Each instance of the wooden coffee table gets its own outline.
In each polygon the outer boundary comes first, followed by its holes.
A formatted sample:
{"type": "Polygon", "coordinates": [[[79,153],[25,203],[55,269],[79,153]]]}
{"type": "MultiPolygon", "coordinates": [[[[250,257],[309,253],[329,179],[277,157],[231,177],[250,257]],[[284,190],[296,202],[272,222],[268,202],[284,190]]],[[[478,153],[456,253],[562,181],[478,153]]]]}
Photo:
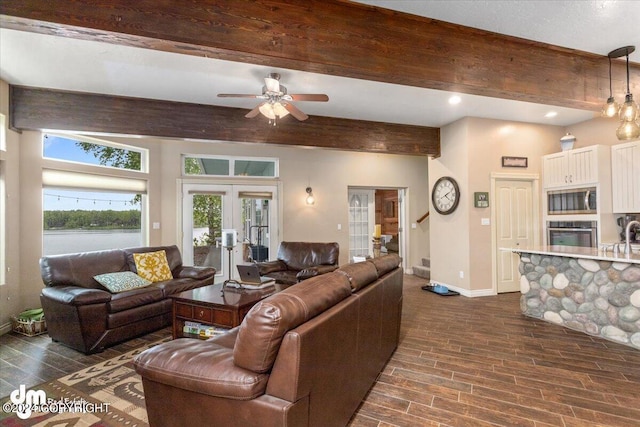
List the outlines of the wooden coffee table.
{"type": "Polygon", "coordinates": [[[250,309],[259,301],[269,296],[286,289],[288,285],[277,284],[263,289],[255,290],[238,289],[227,287],[222,291],[222,283],[219,283],[182,292],[171,296],[173,300],[173,339],[191,335],[184,334],[183,329],[186,321],[196,322],[205,325],[227,328],[232,328],[240,324],[250,309]]]}

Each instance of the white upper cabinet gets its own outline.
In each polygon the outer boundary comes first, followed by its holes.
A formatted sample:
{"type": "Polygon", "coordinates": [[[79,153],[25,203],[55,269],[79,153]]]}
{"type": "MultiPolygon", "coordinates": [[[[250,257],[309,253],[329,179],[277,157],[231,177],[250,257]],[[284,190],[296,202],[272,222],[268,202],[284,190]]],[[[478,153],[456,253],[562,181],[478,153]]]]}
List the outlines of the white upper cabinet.
{"type": "Polygon", "coordinates": [[[589,185],[598,183],[599,176],[602,162],[608,162],[608,148],[600,145],[592,146],[543,156],[543,176],[544,188],[553,188],[589,185]]]}
{"type": "Polygon", "coordinates": [[[611,146],[612,176],[612,191],[613,213],[640,213],[640,141],[611,146]]]}

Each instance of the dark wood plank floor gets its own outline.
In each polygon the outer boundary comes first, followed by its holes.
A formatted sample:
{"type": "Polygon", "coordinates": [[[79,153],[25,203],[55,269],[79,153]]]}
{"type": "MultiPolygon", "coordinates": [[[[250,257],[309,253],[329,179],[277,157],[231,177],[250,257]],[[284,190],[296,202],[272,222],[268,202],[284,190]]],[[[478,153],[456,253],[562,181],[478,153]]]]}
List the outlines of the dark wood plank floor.
{"type": "MultiPolygon", "coordinates": [[[[444,297],[420,290],[425,280],[405,275],[405,292],[400,346],[350,423],[350,427],[427,426],[524,426],[539,427],[640,426],[640,351],[520,315],[518,293],[478,298],[444,297]]],[[[0,337],[0,396],[6,396],[20,384],[31,386],[62,376],[170,335],[171,329],[167,328],[88,357],[53,342],[46,335],[30,338],[11,333],[0,337]]]]}
{"type": "Polygon", "coordinates": [[[58,343],[54,343],[47,334],[31,337],[24,336],[13,332],[0,336],[0,396],[6,397],[22,383],[28,388],[69,374],[125,353],[151,342],[155,342],[167,337],[171,336],[171,327],[163,329],[135,339],[117,345],[97,354],[87,355],[69,348],[58,343]]]}
{"type": "Polygon", "coordinates": [[[532,427],[553,426],[575,427],[604,426],[640,426],[640,351],[522,315],[519,306],[520,293],[476,298],[468,298],[459,296],[445,297],[421,290],[420,285],[426,283],[413,276],[405,276],[405,287],[400,345],[352,421],[351,427],[414,426],[528,426],[532,427]]]}

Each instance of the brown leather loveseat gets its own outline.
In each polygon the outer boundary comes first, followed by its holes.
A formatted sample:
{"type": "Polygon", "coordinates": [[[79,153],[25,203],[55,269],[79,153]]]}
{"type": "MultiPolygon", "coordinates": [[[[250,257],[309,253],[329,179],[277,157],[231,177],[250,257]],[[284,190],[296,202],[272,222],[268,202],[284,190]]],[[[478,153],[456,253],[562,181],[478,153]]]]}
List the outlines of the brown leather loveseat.
{"type": "Polygon", "coordinates": [[[336,271],[308,279],[271,296],[255,305],[239,326],[220,336],[204,341],[187,338],[178,339],[155,346],[143,352],[134,359],[135,370],[142,376],[149,423],[151,427],[194,426],[253,426],[260,427],[293,426],[343,427],[347,424],[397,346],[401,319],[403,275],[399,257],[394,254],[342,267],[336,271]]]}
{"type": "Polygon", "coordinates": [[[278,251],[277,260],[255,263],[258,265],[261,276],[268,276],[274,278],[278,283],[287,284],[294,284],[312,277],[333,271],[338,268],[339,258],[339,245],[335,242],[328,243],[314,242],[281,242],[278,251]]]}
{"type": "Polygon", "coordinates": [[[174,245],[169,246],[129,248],[49,256],[40,259],[41,276],[45,285],[40,297],[48,328],[48,332],[52,339],[87,354],[98,352],[116,343],[171,325],[172,302],[169,295],[214,283],[216,269],[207,267],[184,267],[179,249],[174,245]],[[133,254],[164,251],[173,279],[156,282],[144,287],[113,293],[93,279],[97,275],[130,271],[137,272],[133,254]]]}

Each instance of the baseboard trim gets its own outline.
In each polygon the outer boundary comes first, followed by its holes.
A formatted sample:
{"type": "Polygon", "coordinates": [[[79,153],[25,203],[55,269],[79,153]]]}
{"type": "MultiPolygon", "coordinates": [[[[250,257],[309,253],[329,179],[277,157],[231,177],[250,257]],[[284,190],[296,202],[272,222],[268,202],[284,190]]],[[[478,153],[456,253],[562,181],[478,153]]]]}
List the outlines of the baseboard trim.
{"type": "Polygon", "coordinates": [[[7,333],[12,331],[12,324],[9,322],[1,325],[0,326],[0,335],[3,335],[7,333]]]}
{"type": "Polygon", "coordinates": [[[473,298],[477,297],[490,296],[496,295],[493,289],[488,289],[470,290],[446,284],[445,283],[432,280],[429,282],[433,285],[437,285],[437,284],[445,286],[450,290],[455,291],[459,293],[463,296],[473,298]]]}

